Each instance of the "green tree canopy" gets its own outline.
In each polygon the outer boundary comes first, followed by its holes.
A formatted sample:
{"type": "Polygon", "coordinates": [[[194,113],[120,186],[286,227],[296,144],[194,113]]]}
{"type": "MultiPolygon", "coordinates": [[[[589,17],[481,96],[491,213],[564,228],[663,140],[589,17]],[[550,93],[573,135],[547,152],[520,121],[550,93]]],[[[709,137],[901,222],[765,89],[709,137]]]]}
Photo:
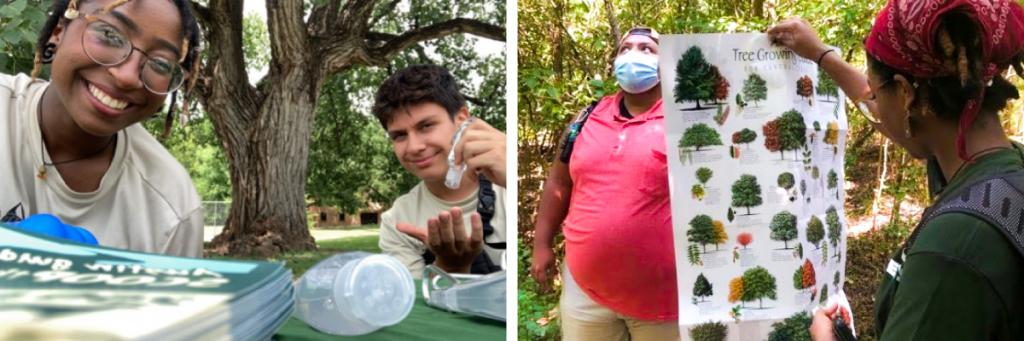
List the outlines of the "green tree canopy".
{"type": "Polygon", "coordinates": [[[812,215],[810,219],[807,224],[806,234],[806,238],[808,242],[812,243],[816,248],[820,248],[820,243],[824,237],[825,231],[821,220],[816,216],[812,215]]]}
{"type": "Polygon", "coordinates": [[[768,341],[786,341],[811,340],[811,336],[809,331],[811,323],[811,317],[805,312],[800,312],[781,321],[772,324],[772,330],[769,334],[768,341]]]}
{"type": "Polygon", "coordinates": [[[676,70],[676,85],[674,89],[674,99],[679,103],[694,101],[696,105],[694,109],[697,110],[701,109],[700,104],[700,100],[707,100],[712,99],[715,84],[711,70],[711,66],[706,60],[700,48],[696,46],[691,46],[683,55],[677,63],[676,70]]]}
{"type": "Polygon", "coordinates": [[[687,232],[688,240],[691,242],[701,244],[703,252],[706,252],[706,244],[714,243],[716,235],[714,229],[712,217],[702,214],[696,216],[689,222],[690,228],[687,232]]]}
{"type": "Polygon", "coordinates": [[[826,101],[830,102],[834,102],[833,97],[838,97],[838,88],[833,79],[829,76],[827,72],[819,69],[818,76],[818,85],[816,91],[817,95],[821,95],[826,97],[826,101]]]}
{"type": "Polygon", "coordinates": [[[795,184],[795,180],[793,174],[789,172],[784,172],[778,176],[777,182],[778,186],[787,190],[791,189],[795,184]]]}
{"type": "Polygon", "coordinates": [[[748,301],[759,300],[759,308],[763,308],[763,299],[766,298],[776,300],[776,279],[764,268],[760,266],[755,267],[745,271],[742,276],[743,286],[743,294],[741,300],[748,301]]]}
{"type": "Polygon", "coordinates": [[[767,99],[767,92],[766,81],[761,76],[756,73],[751,73],[744,82],[742,93],[745,100],[749,102],[752,101],[755,103],[755,107],[759,105],[758,101],[767,99]]]}
{"type": "Polygon", "coordinates": [[[743,174],[732,186],[732,206],[737,207],[746,207],[748,216],[750,213],[750,208],[753,207],[760,206],[763,202],[761,195],[761,189],[755,176],[747,174],[743,174]]]}
{"type": "Polygon", "coordinates": [[[693,292],[693,296],[701,298],[701,302],[705,302],[704,298],[709,297],[713,295],[713,287],[706,277],[701,273],[697,278],[694,284],[693,292]]]}
{"type": "Polygon", "coordinates": [[[784,242],[784,249],[790,249],[788,246],[788,242],[797,238],[797,217],[788,211],[782,211],[773,216],[772,220],[769,226],[771,231],[770,238],[773,240],[784,242]]]}
{"type": "MultiPolygon", "coordinates": [[[[828,226],[828,236],[833,247],[837,246],[842,233],[842,226],[835,206],[830,206],[826,211],[826,222],[828,226]]],[[[837,252],[838,255],[838,249],[837,252]]]]}
{"type": "Polygon", "coordinates": [[[833,169],[829,171],[828,176],[828,183],[827,185],[829,189],[836,189],[838,186],[838,175],[835,171],[834,169],[833,169]]]}
{"type": "Polygon", "coordinates": [[[724,341],[728,335],[728,328],[720,322],[706,322],[694,326],[689,332],[690,338],[694,341],[724,341]]]}
{"type": "Polygon", "coordinates": [[[714,145],[723,145],[720,136],[716,130],[703,123],[698,123],[686,129],[679,143],[679,147],[695,147],[696,151],[700,151],[702,147],[714,145]]]}
{"type": "Polygon", "coordinates": [[[764,126],[765,142],[766,148],[771,151],[777,151],[781,154],[785,151],[792,150],[795,152],[806,144],[806,125],[801,114],[795,110],[788,110],[774,120],[770,121],[764,126]]]}
{"type": "Polygon", "coordinates": [[[734,133],[732,137],[732,142],[735,144],[748,144],[754,141],[757,137],[757,133],[751,129],[746,128],[734,133]]]}
{"type": "Polygon", "coordinates": [[[697,179],[703,184],[707,182],[712,176],[713,175],[713,171],[709,168],[705,167],[700,167],[696,172],[697,179]]]}

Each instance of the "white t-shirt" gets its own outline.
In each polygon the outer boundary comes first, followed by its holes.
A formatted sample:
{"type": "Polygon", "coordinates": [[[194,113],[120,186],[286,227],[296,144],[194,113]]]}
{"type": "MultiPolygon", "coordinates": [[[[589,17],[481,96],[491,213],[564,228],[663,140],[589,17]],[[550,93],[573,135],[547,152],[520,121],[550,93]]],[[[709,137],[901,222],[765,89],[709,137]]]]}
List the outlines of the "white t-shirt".
{"type": "MultiPolygon", "coordinates": [[[[463,212],[464,222],[468,236],[472,229],[470,219],[472,213],[476,211],[478,199],[476,192],[462,200],[451,202],[442,200],[431,193],[422,181],[407,193],[396,199],[392,207],[381,215],[381,219],[379,245],[383,252],[396,258],[406,266],[415,278],[421,278],[425,263],[422,256],[427,249],[426,245],[415,238],[398,231],[396,227],[396,223],[408,223],[423,228],[427,228],[427,220],[438,216],[442,211],[446,211],[453,207],[460,207],[463,212]]],[[[506,220],[505,189],[493,184],[496,198],[495,203],[495,214],[491,222],[495,232],[489,236],[485,236],[484,241],[491,243],[501,243],[506,241],[506,220]]],[[[492,248],[484,244],[483,249],[494,264],[501,264],[503,250],[492,248]]]]}
{"type": "Polygon", "coordinates": [[[188,173],[168,151],[138,123],[119,131],[113,159],[97,190],[87,193],[71,191],[54,167],[47,167],[46,179],[37,178],[37,173],[43,162],[44,149],[38,121],[38,104],[49,83],[38,80],[34,82],[26,75],[11,76],[0,74],[0,142],[7,148],[0,148],[0,186],[3,190],[0,200],[0,216],[20,203],[24,208],[26,216],[38,213],[51,213],[66,223],[82,227],[92,232],[102,246],[121,248],[145,252],[194,257],[201,256],[203,228],[202,213],[200,200],[188,173]]]}

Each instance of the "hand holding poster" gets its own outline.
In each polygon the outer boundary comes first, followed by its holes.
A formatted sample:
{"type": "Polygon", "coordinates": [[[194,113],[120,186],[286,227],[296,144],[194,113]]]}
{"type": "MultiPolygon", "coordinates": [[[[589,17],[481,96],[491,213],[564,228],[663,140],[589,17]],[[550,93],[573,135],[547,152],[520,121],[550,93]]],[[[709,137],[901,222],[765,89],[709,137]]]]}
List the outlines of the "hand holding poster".
{"type": "Polygon", "coordinates": [[[724,328],[719,325],[699,325],[709,322],[727,322],[728,340],[764,339],[773,332],[771,324],[817,307],[838,294],[841,298],[846,246],[843,207],[844,151],[847,127],[842,94],[834,82],[811,61],[804,59],[787,49],[771,45],[765,34],[705,34],[662,36],[660,64],[664,100],[680,310],[681,335],[687,339],[695,329],[724,328]]]}

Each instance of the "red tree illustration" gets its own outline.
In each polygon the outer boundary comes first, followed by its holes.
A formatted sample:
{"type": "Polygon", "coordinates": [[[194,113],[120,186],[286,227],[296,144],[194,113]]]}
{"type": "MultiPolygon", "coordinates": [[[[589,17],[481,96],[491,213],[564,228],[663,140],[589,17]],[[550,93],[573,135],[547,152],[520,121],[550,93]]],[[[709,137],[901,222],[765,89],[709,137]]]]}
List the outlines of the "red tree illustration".
{"type": "Polygon", "coordinates": [[[753,238],[751,233],[747,232],[743,232],[745,233],[740,233],[737,237],[736,241],[741,245],[742,245],[744,249],[746,249],[748,245],[752,242],[753,238]]]}
{"type": "Polygon", "coordinates": [[[802,280],[802,284],[804,288],[811,287],[816,284],[814,268],[812,264],[809,260],[805,260],[803,265],[802,280]]]}
{"type": "Polygon", "coordinates": [[[712,96],[716,104],[727,99],[728,95],[728,90],[730,85],[727,79],[721,74],[716,66],[711,66],[711,73],[714,79],[713,91],[712,96]]]}
{"type": "Polygon", "coordinates": [[[813,88],[813,81],[809,77],[805,75],[797,81],[797,89],[796,93],[800,96],[808,99],[808,103],[812,104],[811,97],[814,91],[813,88]]]}

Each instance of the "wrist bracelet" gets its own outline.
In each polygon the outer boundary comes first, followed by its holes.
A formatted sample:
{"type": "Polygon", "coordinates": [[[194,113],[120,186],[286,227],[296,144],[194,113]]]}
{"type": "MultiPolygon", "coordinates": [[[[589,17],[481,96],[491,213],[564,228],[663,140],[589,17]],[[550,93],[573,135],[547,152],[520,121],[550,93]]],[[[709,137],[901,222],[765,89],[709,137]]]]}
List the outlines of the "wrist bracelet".
{"type": "Polygon", "coordinates": [[[826,55],[831,52],[835,52],[835,50],[833,49],[829,49],[825,51],[819,56],[819,57],[816,62],[817,65],[820,65],[821,62],[826,55]]]}

